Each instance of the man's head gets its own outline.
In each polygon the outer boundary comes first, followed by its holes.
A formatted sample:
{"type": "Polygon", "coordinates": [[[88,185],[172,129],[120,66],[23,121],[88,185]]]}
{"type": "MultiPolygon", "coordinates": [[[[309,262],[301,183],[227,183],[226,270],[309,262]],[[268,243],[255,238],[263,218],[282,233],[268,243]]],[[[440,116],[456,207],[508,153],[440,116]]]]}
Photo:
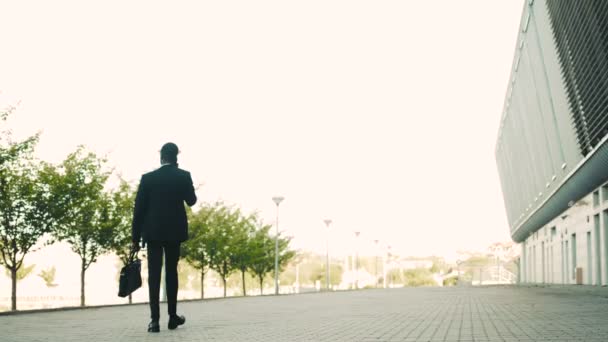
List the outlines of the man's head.
{"type": "Polygon", "coordinates": [[[163,145],[160,151],[161,161],[162,164],[169,163],[173,164],[177,164],[177,156],[179,152],[179,150],[176,144],[170,142],[163,145]]]}

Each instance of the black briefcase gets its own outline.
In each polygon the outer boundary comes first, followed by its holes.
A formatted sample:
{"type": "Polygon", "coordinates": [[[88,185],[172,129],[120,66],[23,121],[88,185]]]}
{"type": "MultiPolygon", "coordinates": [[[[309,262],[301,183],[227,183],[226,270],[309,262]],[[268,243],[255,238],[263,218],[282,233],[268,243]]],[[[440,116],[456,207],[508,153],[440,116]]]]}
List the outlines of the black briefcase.
{"type": "Polygon", "coordinates": [[[122,268],[121,270],[119,282],[119,289],[118,296],[122,297],[126,297],[136,290],[141,287],[142,283],[141,274],[141,260],[137,256],[137,252],[132,252],[131,254],[129,263],[122,268]]]}

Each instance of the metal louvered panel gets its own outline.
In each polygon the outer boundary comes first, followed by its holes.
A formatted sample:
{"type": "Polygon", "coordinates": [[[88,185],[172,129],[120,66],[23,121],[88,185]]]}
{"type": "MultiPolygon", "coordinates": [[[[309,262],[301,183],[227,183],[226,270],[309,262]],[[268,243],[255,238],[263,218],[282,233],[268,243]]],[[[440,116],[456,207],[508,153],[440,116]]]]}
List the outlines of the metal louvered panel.
{"type": "Polygon", "coordinates": [[[608,1],[602,0],[547,0],[547,6],[562,71],[562,76],[568,95],[569,104],[572,115],[572,122],[576,130],[578,143],[582,154],[586,155],[594,149],[608,132],[608,1]]]}
{"type": "Polygon", "coordinates": [[[594,153],[584,160],[570,177],[568,177],[552,196],[520,226],[516,230],[512,232],[512,238],[517,242],[522,242],[531,234],[568,209],[568,203],[576,201],[593,191],[608,180],[608,147],[608,143],[605,139],[594,152],[594,153]]]}
{"type": "Polygon", "coordinates": [[[509,115],[505,115],[502,122],[497,157],[503,159],[501,176],[507,180],[502,183],[504,194],[518,192],[521,196],[506,198],[512,238],[519,243],[568,209],[568,203],[577,201],[608,181],[608,104],[608,1],[592,0],[540,0],[524,8],[523,23],[520,34],[513,77],[515,89],[508,91],[505,110],[509,115]],[[554,174],[537,202],[535,190],[539,187],[537,180],[540,175],[544,181],[549,170],[554,174]],[[510,147],[514,152],[510,156],[505,153],[510,147]],[[528,140],[533,144],[522,144],[519,140],[528,140]],[[521,149],[534,149],[529,152],[521,149]]]}

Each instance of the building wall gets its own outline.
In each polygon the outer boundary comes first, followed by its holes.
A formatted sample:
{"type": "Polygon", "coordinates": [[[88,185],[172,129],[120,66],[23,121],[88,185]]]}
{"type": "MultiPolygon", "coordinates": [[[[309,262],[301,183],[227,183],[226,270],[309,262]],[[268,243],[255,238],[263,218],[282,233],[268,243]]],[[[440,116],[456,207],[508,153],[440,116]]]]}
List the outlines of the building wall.
{"type": "Polygon", "coordinates": [[[576,284],[576,269],[580,268],[582,272],[582,284],[589,285],[608,285],[608,184],[605,184],[575,203],[567,210],[547,224],[526,238],[522,245],[522,253],[520,261],[520,282],[531,283],[576,284]]]}
{"type": "Polygon", "coordinates": [[[566,90],[560,74],[561,70],[552,32],[546,1],[538,0],[530,4],[526,0],[512,68],[512,75],[508,87],[496,150],[496,157],[504,195],[508,219],[512,233],[553,193],[568,174],[583,158],[576,144],[575,132],[568,107],[566,90]]]}
{"type": "Polygon", "coordinates": [[[608,159],[608,10],[608,0],[526,0],[524,7],[496,145],[496,158],[512,239],[523,244],[519,274],[521,283],[540,283],[608,285],[608,159]]]}
{"type": "MultiPolygon", "coordinates": [[[[603,171],[608,167],[608,65],[608,1],[602,0],[573,1],[569,0],[525,0],[515,53],[496,145],[496,158],[511,235],[515,242],[528,241],[530,235],[535,235],[548,224],[555,224],[556,217],[568,210],[570,203],[584,198],[596,187],[608,181],[608,173],[603,171]]],[[[548,257],[546,248],[538,246],[525,251],[535,258],[532,269],[543,256],[548,257]]],[[[577,235],[576,248],[586,239],[577,235]]]]}

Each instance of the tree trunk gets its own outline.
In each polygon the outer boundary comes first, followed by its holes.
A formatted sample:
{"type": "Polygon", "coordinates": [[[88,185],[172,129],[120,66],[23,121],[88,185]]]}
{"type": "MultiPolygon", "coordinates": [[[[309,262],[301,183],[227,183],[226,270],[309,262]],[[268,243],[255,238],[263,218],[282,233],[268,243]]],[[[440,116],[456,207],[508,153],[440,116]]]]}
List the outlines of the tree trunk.
{"type": "Polygon", "coordinates": [[[204,281],[205,273],[202,269],[201,271],[201,299],[204,299],[204,281]]]}
{"type": "Polygon", "coordinates": [[[85,306],[85,273],[86,271],[85,266],[85,262],[86,261],[82,260],[81,273],[81,302],[80,306],[83,307],[85,306]]]}
{"type": "Polygon", "coordinates": [[[228,296],[227,295],[226,284],[227,281],[225,277],[223,275],[222,278],[224,289],[224,297],[228,296]]]}
{"type": "Polygon", "coordinates": [[[263,277],[259,277],[260,285],[261,296],[262,294],[263,296],[263,277]]]}
{"type": "Polygon", "coordinates": [[[129,294],[128,299],[129,300],[129,304],[132,304],[132,294],[129,294]]]}
{"type": "Polygon", "coordinates": [[[242,271],[242,281],[243,295],[246,296],[246,290],[245,275],[245,271],[242,271]]]}
{"type": "Polygon", "coordinates": [[[16,268],[12,268],[10,269],[11,273],[12,288],[11,297],[11,309],[12,311],[16,311],[16,305],[17,297],[16,299],[17,281],[17,270],[16,268]]]}

